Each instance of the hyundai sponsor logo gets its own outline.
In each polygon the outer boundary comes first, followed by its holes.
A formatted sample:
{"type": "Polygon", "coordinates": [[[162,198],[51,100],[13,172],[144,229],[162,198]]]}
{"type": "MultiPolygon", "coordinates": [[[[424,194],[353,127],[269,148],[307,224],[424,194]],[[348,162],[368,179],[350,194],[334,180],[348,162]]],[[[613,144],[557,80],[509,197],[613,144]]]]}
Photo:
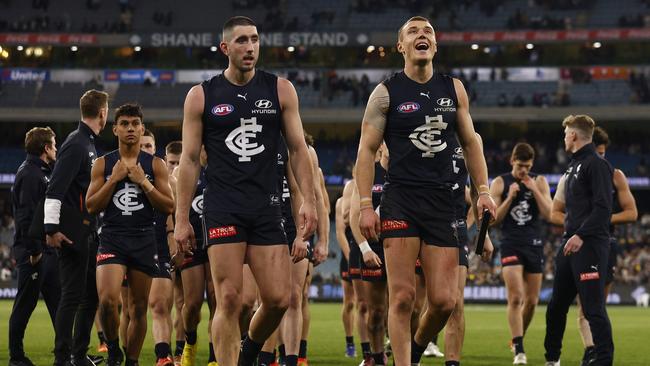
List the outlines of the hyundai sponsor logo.
{"type": "Polygon", "coordinates": [[[229,104],[220,104],[212,108],[212,114],[213,114],[217,116],[224,116],[229,114],[233,112],[235,107],[229,104]]]}
{"type": "Polygon", "coordinates": [[[400,104],[397,108],[398,112],[403,113],[410,113],[418,111],[420,109],[420,105],[418,103],[414,102],[407,102],[400,104]]]}
{"type": "Polygon", "coordinates": [[[437,104],[443,107],[450,107],[454,105],[453,101],[449,98],[440,98],[437,100],[437,104]]]}
{"type": "Polygon", "coordinates": [[[258,108],[265,109],[271,108],[272,106],[272,102],[268,100],[264,99],[260,99],[255,102],[255,106],[258,108]]]}

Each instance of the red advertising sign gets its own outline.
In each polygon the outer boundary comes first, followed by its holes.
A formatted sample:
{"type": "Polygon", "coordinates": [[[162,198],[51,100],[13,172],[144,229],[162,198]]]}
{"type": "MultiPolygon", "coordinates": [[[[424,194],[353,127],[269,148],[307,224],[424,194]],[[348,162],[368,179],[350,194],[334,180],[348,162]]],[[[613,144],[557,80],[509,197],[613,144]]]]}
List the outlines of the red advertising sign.
{"type": "Polygon", "coordinates": [[[50,34],[46,33],[0,33],[0,44],[38,45],[95,45],[97,42],[97,36],[94,34],[64,34],[54,33],[50,34]]]}

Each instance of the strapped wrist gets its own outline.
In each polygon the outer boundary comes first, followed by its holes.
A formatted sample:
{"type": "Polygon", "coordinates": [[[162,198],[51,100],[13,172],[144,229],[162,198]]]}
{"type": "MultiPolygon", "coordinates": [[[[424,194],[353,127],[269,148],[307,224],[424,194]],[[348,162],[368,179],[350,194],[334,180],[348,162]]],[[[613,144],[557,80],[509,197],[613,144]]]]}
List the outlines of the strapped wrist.
{"type": "Polygon", "coordinates": [[[363,254],[364,254],[368,252],[372,251],[367,240],[366,240],[359,244],[359,248],[362,253],[363,254]]]}

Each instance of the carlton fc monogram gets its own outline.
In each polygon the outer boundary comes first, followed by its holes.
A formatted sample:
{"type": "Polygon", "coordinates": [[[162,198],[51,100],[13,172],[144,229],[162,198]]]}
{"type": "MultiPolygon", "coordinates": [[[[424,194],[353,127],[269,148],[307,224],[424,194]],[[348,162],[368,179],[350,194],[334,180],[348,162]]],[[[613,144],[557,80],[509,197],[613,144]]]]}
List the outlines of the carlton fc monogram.
{"type": "Polygon", "coordinates": [[[233,130],[227,137],[225,141],[228,148],[235,154],[239,156],[238,162],[251,162],[251,156],[259,154],[265,150],[264,145],[259,145],[256,141],[251,142],[250,140],[256,138],[257,133],[262,132],[262,125],[258,125],[256,116],[248,119],[244,118],[240,118],[241,126],[233,130]]]}
{"type": "Polygon", "coordinates": [[[433,158],[435,154],[444,150],[447,146],[446,142],[437,139],[438,136],[441,135],[441,131],[447,129],[448,123],[443,122],[443,118],[441,114],[434,117],[426,116],[425,118],[425,124],[418,127],[409,136],[409,137],[414,145],[423,152],[421,157],[428,158],[433,158]]]}
{"type": "Polygon", "coordinates": [[[113,197],[113,202],[116,207],[121,210],[123,216],[131,216],[133,212],[137,211],[144,208],[144,204],[137,200],[138,196],[142,191],[138,185],[133,183],[125,182],[124,188],[121,189],[116,192],[113,197]]]}

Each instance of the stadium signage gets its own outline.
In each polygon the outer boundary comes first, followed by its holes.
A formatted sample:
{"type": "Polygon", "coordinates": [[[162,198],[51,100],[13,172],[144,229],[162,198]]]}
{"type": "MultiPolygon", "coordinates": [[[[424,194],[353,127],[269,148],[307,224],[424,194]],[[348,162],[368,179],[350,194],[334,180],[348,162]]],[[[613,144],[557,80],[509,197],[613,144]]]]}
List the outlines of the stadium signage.
{"type": "Polygon", "coordinates": [[[31,33],[26,33],[22,34],[12,33],[0,33],[0,43],[7,44],[34,45],[93,45],[97,44],[97,36],[93,34],[67,34],[31,33]]]}
{"type": "Polygon", "coordinates": [[[289,33],[274,32],[270,33],[264,33],[260,34],[260,44],[263,46],[279,47],[286,46],[347,46],[350,42],[351,37],[348,33],[342,32],[295,32],[289,33]]]}
{"type": "Polygon", "coordinates": [[[623,29],[613,28],[611,29],[573,30],[567,31],[563,30],[553,31],[498,31],[476,32],[437,32],[437,38],[439,42],[452,43],[496,42],[520,42],[524,41],[535,42],[591,41],[604,40],[646,40],[650,39],[650,29],[645,28],[631,29],[623,29]]]}
{"type": "Polygon", "coordinates": [[[151,46],[158,47],[185,47],[189,46],[200,47],[209,47],[215,44],[215,38],[213,34],[208,32],[203,33],[153,33],[151,36],[151,46]]]}
{"type": "Polygon", "coordinates": [[[32,82],[45,81],[49,79],[49,71],[47,70],[36,69],[18,68],[11,69],[4,69],[1,71],[1,75],[0,79],[4,81],[15,81],[32,82]]]}
{"type": "Polygon", "coordinates": [[[104,81],[126,83],[143,83],[146,81],[153,83],[170,83],[175,81],[175,75],[174,71],[169,71],[150,69],[127,69],[125,70],[106,70],[104,74],[104,81]]]}

